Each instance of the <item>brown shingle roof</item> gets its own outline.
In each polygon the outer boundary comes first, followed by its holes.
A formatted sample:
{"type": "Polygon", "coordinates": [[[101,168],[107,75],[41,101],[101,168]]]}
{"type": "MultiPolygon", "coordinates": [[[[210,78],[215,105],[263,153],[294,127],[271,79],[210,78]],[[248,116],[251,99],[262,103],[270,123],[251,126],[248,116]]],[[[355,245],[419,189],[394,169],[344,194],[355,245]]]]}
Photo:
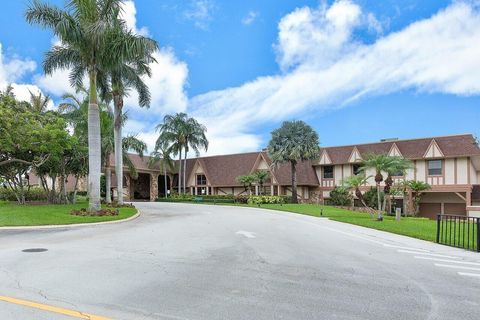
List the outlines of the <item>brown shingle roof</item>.
{"type": "Polygon", "coordinates": [[[470,134],[465,134],[461,135],[446,136],[438,137],[414,139],[382,142],[354,145],[335,147],[326,147],[321,150],[326,150],[333,164],[341,164],[349,162],[349,158],[355,146],[356,146],[362,157],[370,153],[379,154],[388,154],[393,144],[395,143],[403,156],[408,159],[419,159],[423,158],[433,139],[436,141],[439,147],[446,157],[471,156],[480,156],[480,148],[475,143],[474,137],[470,134]]]}

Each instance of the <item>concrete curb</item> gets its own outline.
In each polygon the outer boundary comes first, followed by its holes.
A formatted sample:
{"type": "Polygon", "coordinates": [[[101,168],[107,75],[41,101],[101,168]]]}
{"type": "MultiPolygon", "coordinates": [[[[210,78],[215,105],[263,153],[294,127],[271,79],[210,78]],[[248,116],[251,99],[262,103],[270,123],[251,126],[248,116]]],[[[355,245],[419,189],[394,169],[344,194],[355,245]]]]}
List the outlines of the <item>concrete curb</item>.
{"type": "Polygon", "coordinates": [[[123,219],[118,220],[108,221],[89,223],[70,224],[62,225],[52,225],[30,226],[14,226],[0,227],[0,231],[11,231],[34,230],[44,230],[55,229],[76,228],[96,226],[122,223],[131,221],[138,218],[141,214],[140,210],[137,209],[137,213],[130,217],[123,219]]]}

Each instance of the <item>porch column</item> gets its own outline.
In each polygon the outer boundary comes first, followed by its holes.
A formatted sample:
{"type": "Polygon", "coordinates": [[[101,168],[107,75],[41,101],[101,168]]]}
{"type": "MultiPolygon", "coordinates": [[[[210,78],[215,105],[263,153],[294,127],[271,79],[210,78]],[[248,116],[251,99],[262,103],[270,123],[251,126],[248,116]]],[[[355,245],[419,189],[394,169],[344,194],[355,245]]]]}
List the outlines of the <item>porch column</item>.
{"type": "Polygon", "coordinates": [[[131,179],[129,175],[125,175],[125,184],[124,189],[126,189],[126,194],[124,195],[124,190],[118,190],[118,186],[117,188],[117,192],[119,196],[124,196],[124,201],[125,200],[129,201],[133,200],[133,196],[132,198],[133,193],[131,191],[131,179]]]}
{"type": "Polygon", "coordinates": [[[280,197],[281,193],[281,186],[280,185],[276,186],[278,187],[278,194],[280,197]]]}
{"type": "Polygon", "coordinates": [[[205,189],[206,189],[206,194],[208,197],[209,193],[209,186],[207,185],[205,189]]]}
{"type": "Polygon", "coordinates": [[[413,211],[413,195],[411,190],[409,190],[408,193],[408,214],[414,215],[416,213],[414,212],[413,211]]]}
{"type": "Polygon", "coordinates": [[[157,200],[159,191],[158,188],[158,178],[159,174],[155,173],[151,173],[150,176],[150,201],[153,202],[157,200]]]}
{"type": "Polygon", "coordinates": [[[259,194],[259,190],[258,185],[255,185],[255,195],[258,196],[259,194]]]}
{"type": "Polygon", "coordinates": [[[274,187],[272,183],[270,190],[271,188],[271,194],[273,197],[274,193],[274,187]]]}

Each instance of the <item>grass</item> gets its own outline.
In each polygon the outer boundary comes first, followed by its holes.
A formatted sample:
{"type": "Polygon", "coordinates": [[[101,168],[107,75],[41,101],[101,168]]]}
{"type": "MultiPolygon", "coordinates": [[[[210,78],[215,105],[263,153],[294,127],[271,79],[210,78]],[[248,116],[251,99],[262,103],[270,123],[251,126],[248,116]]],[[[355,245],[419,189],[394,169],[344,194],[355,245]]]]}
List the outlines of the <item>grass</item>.
{"type": "Polygon", "coordinates": [[[120,208],[119,216],[113,216],[91,217],[75,216],[70,214],[71,210],[75,209],[79,209],[87,207],[87,202],[81,202],[74,205],[22,205],[22,206],[12,202],[0,202],[0,226],[29,226],[52,225],[62,225],[110,221],[124,219],[133,216],[138,211],[134,208],[120,208]]]}
{"type": "Polygon", "coordinates": [[[436,235],[436,221],[425,218],[406,217],[402,217],[400,221],[396,221],[394,216],[385,216],[383,221],[379,221],[373,220],[369,214],[365,213],[351,211],[332,207],[309,204],[286,204],[282,205],[272,204],[263,204],[261,208],[297,213],[311,216],[320,217],[321,210],[323,210],[323,217],[327,217],[332,220],[361,226],[384,231],[407,236],[430,241],[435,241],[436,235]]]}

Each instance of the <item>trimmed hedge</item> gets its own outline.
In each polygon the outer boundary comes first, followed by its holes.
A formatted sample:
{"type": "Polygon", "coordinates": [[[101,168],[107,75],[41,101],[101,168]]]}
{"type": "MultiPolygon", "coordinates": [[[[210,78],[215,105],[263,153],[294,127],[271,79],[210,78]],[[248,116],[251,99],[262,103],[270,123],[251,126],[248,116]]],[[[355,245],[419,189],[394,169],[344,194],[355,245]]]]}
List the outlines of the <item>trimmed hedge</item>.
{"type": "MultiPolygon", "coordinates": [[[[37,187],[33,187],[28,191],[27,191],[25,195],[26,201],[47,201],[47,193],[45,192],[43,188],[37,187]]],[[[9,201],[17,201],[15,194],[11,189],[7,188],[0,188],[0,200],[9,201]]]]}

